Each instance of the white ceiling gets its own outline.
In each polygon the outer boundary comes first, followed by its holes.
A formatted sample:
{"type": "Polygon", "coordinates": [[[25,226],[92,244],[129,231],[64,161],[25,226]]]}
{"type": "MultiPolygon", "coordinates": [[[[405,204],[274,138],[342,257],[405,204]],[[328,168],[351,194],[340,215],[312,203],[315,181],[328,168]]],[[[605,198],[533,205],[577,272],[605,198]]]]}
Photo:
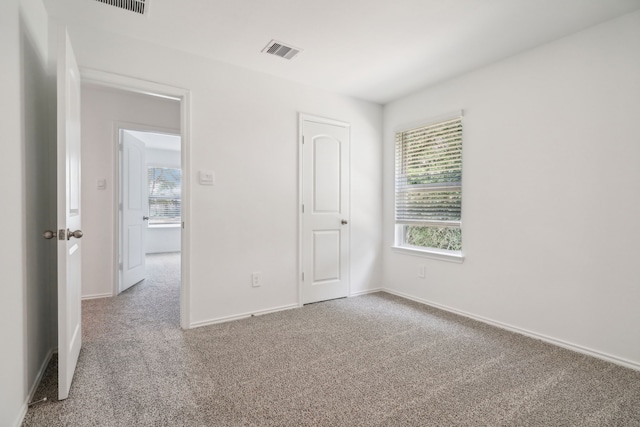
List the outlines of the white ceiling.
{"type": "Polygon", "coordinates": [[[181,147],[181,139],[179,135],[166,134],[160,133],[125,130],[124,132],[131,135],[145,143],[146,148],[166,150],[175,151],[179,151],[181,147]]]}
{"type": "Polygon", "coordinates": [[[91,0],[43,0],[49,13],[66,23],[119,34],[181,50],[324,89],[379,103],[385,103],[417,90],[640,8],[640,0],[276,0],[149,0],[149,14],[142,16],[91,0]],[[260,52],[273,39],[301,48],[303,52],[291,61],[260,52]]]}

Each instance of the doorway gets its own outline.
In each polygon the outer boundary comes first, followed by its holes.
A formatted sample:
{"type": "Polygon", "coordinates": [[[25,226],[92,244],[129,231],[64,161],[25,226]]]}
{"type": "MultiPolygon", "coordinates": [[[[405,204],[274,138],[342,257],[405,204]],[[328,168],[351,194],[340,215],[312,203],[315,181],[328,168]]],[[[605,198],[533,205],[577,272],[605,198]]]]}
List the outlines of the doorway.
{"type": "MultiPolygon", "coordinates": [[[[157,254],[165,254],[167,259],[178,259],[181,251],[182,205],[181,138],[177,130],[171,133],[155,131],[140,127],[134,129],[119,127],[119,201],[118,205],[119,227],[118,279],[117,290],[118,294],[147,279],[149,274],[158,273],[148,271],[147,266],[149,257],[158,258],[157,254]]],[[[175,277],[168,278],[176,283],[180,282],[179,270],[175,277]]],[[[151,262],[151,268],[159,269],[162,263],[151,262]]]]}
{"type": "MultiPolygon", "coordinates": [[[[119,205],[120,197],[119,147],[120,129],[165,134],[177,134],[180,138],[180,168],[185,177],[189,176],[190,100],[190,90],[92,69],[83,69],[81,74],[83,85],[105,92],[115,91],[127,98],[125,102],[101,95],[92,99],[83,97],[83,110],[95,110],[88,126],[83,127],[83,140],[87,140],[93,151],[88,155],[91,159],[83,170],[94,169],[87,177],[90,200],[88,204],[96,214],[89,217],[93,232],[93,256],[88,257],[88,284],[100,283],[100,289],[91,290],[84,298],[98,298],[117,295],[119,291],[120,225],[119,205]],[[135,99],[147,99],[146,104],[140,105],[135,99]],[[95,134],[85,135],[85,130],[96,130],[95,134]],[[175,106],[166,110],[167,103],[175,106]],[[171,128],[160,128],[165,123],[171,128]],[[109,135],[105,141],[101,135],[109,135]],[[157,109],[162,103],[165,107],[157,109]]],[[[190,266],[189,252],[190,214],[189,207],[190,183],[186,178],[181,184],[181,223],[178,228],[180,236],[179,269],[179,307],[180,328],[190,329],[190,283],[188,274],[190,266]]],[[[147,189],[142,183],[139,188],[147,189]]]]}

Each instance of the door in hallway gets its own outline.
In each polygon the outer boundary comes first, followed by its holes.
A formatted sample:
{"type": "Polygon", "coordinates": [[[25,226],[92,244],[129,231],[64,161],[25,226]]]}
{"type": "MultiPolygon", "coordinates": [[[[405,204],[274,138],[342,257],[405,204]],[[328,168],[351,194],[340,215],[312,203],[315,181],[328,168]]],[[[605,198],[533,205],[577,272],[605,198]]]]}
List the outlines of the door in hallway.
{"type": "Polygon", "coordinates": [[[119,291],[120,293],[146,278],[145,256],[146,252],[145,240],[147,228],[146,223],[149,219],[147,196],[145,149],[145,143],[121,129],[120,133],[121,149],[121,169],[122,175],[121,184],[122,192],[121,197],[122,215],[121,236],[122,247],[121,260],[122,276],[119,291]]]}

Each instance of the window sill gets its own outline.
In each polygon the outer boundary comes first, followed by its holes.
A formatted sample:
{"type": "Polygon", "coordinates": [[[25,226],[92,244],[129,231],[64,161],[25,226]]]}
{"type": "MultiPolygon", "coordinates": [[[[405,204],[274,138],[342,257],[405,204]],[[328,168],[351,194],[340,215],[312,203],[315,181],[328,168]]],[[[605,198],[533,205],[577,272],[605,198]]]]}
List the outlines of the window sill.
{"type": "Polygon", "coordinates": [[[163,229],[178,228],[182,227],[181,226],[180,222],[175,224],[149,224],[148,227],[150,229],[163,229]]]}
{"type": "Polygon", "coordinates": [[[434,249],[427,249],[410,246],[392,246],[391,248],[393,252],[409,255],[422,257],[457,263],[463,263],[464,257],[461,251],[450,251],[434,249]]]}

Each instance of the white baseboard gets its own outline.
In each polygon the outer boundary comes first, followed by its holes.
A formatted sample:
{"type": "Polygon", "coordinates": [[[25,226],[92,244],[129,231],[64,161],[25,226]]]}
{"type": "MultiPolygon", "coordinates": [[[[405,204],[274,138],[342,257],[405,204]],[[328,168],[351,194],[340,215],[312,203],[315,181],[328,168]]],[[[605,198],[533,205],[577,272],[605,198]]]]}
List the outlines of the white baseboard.
{"type": "Polygon", "coordinates": [[[350,295],[350,297],[354,297],[368,294],[380,292],[385,290],[382,288],[376,288],[374,289],[369,289],[360,291],[352,292],[350,295]]]}
{"type": "Polygon", "coordinates": [[[202,321],[190,323],[190,328],[194,328],[232,321],[271,313],[297,308],[300,306],[296,303],[269,309],[262,310],[223,317],[202,321]]]}
{"type": "Polygon", "coordinates": [[[111,293],[104,293],[102,294],[84,295],[80,298],[83,300],[99,299],[102,298],[112,297],[114,295],[111,293]]]}
{"type": "Polygon", "coordinates": [[[608,354],[559,339],[531,331],[470,313],[427,300],[392,290],[384,287],[381,291],[430,306],[484,323],[503,329],[536,339],[567,349],[603,360],[632,369],[640,371],[640,363],[608,354]]]}
{"type": "Polygon", "coordinates": [[[47,367],[56,349],[52,347],[48,352],[44,359],[34,380],[30,387],[26,400],[23,404],[18,417],[13,425],[17,427],[21,426],[28,410],[28,405],[32,400],[43,377],[47,367]]]}
{"type": "Polygon", "coordinates": [[[39,369],[38,373],[34,381],[31,385],[27,398],[27,402],[31,402],[43,377],[47,367],[54,353],[54,349],[52,346],[49,350],[42,364],[39,369]]]}

